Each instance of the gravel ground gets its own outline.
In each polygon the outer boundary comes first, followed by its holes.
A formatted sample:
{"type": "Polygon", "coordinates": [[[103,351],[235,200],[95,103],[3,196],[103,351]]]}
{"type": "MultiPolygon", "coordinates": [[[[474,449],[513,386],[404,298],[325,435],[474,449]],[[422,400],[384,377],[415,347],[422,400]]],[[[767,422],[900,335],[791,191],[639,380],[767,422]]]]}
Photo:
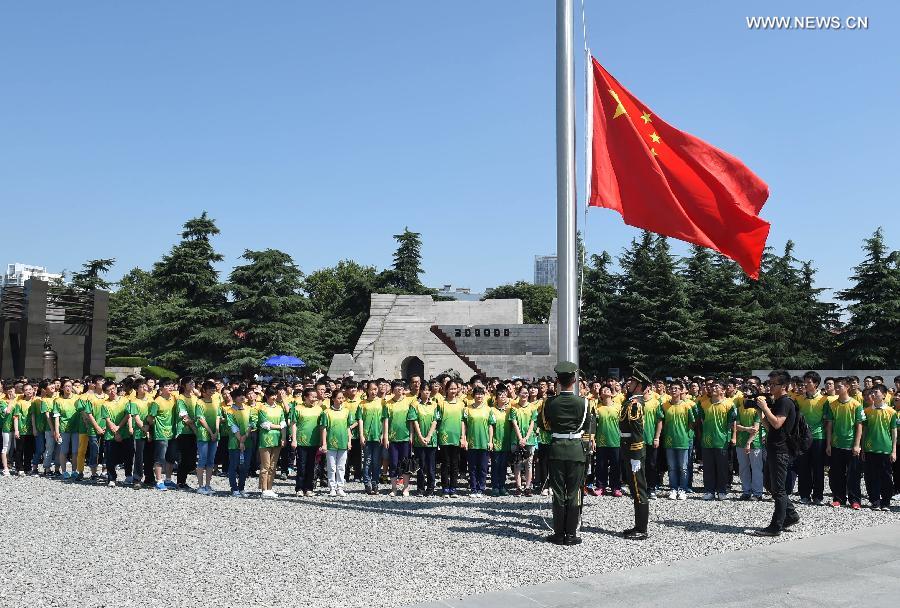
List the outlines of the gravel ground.
{"type": "MultiPolygon", "coordinates": [[[[294,498],[292,482],[276,482],[276,490],[292,494],[279,500],[237,499],[228,496],[206,497],[183,491],[132,490],[31,478],[0,478],[0,501],[7,532],[0,558],[0,606],[149,606],[205,604],[214,605],[367,607],[396,606],[620,569],[899,521],[900,513],[796,505],[803,521],[777,540],[752,537],[743,531],[769,523],[773,503],[703,502],[696,493],[686,501],[655,500],[651,508],[651,540],[624,541],[615,534],[632,524],[630,498],[596,497],[586,499],[582,546],[560,547],[540,541],[548,532],[543,517],[549,517],[549,498],[397,498],[365,496],[359,484],[349,484],[347,498],[294,498]]],[[[218,476],[214,488],[224,492],[228,481],[218,476]]],[[[248,490],[256,490],[255,480],[248,480],[248,490]]]]}

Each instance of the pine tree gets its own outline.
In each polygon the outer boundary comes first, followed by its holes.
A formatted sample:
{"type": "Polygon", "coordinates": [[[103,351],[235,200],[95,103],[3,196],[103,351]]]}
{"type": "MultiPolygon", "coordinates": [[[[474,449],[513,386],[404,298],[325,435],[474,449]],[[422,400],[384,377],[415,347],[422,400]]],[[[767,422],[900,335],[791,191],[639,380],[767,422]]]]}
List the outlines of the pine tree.
{"type": "Polygon", "coordinates": [[[614,354],[611,349],[615,329],[612,309],[616,296],[616,277],[608,270],[613,258],[604,250],[600,255],[592,255],[585,267],[581,306],[579,340],[579,362],[582,369],[595,374],[604,374],[614,361],[614,354]]]}
{"type": "Polygon", "coordinates": [[[315,368],[326,364],[325,357],[317,348],[316,333],[321,325],[321,318],[310,311],[307,299],[301,292],[303,275],[289,254],[272,249],[261,251],[246,250],[241,257],[249,262],[234,268],[230,276],[229,288],[234,299],[231,307],[233,331],[238,338],[239,345],[227,353],[227,360],[222,369],[231,372],[239,372],[246,376],[261,370],[263,359],[276,354],[286,354],[302,358],[308,366],[315,368]]]}
{"type": "Polygon", "coordinates": [[[878,228],[872,237],[865,239],[863,246],[866,258],[854,268],[854,273],[850,278],[853,283],[851,287],[838,293],[838,299],[848,303],[847,309],[850,317],[840,337],[842,362],[849,367],[877,369],[896,365],[900,359],[900,262],[900,252],[887,250],[882,228],[878,228]]]}
{"type": "Polygon", "coordinates": [[[224,258],[213,249],[211,238],[220,233],[214,222],[204,211],[200,217],[190,219],[185,223],[181,241],[154,266],[152,274],[157,291],[156,296],[157,304],[151,308],[142,349],[149,353],[151,359],[163,366],[182,373],[201,374],[219,370],[228,349],[235,345],[235,337],[229,327],[231,319],[227,306],[226,287],[220,280],[214,265],[224,258]]]}
{"type": "Polygon", "coordinates": [[[148,354],[142,350],[141,339],[147,332],[147,322],[150,308],[155,299],[155,288],[151,274],[139,268],[134,268],[123,276],[117,284],[117,289],[110,293],[109,304],[108,338],[107,349],[109,356],[135,356],[148,354]]]}
{"type": "Polygon", "coordinates": [[[648,356],[647,344],[648,336],[652,334],[656,320],[655,308],[659,303],[654,297],[653,276],[654,262],[652,250],[654,238],[650,231],[642,231],[640,238],[632,240],[630,247],[623,252],[619,260],[622,271],[617,292],[620,296],[615,300],[612,310],[616,325],[616,330],[611,345],[611,350],[620,367],[638,366],[642,369],[646,369],[650,360],[648,356]]]}
{"type": "Polygon", "coordinates": [[[416,295],[434,295],[435,291],[424,286],[420,279],[420,275],[424,272],[421,266],[421,234],[413,232],[405,227],[403,233],[394,236],[398,246],[393,256],[393,267],[380,273],[377,287],[380,292],[416,295]]]}
{"type": "Polygon", "coordinates": [[[685,282],[685,293],[696,323],[695,335],[696,343],[694,354],[694,361],[692,367],[700,370],[709,369],[710,362],[716,361],[718,356],[709,335],[708,327],[712,317],[711,310],[717,304],[711,299],[703,296],[715,288],[716,270],[713,261],[713,254],[710,249],[693,244],[690,249],[691,253],[684,261],[682,274],[685,282]]]}
{"type": "Polygon", "coordinates": [[[110,290],[110,283],[101,276],[106,274],[112,267],[115,263],[115,259],[104,259],[90,260],[83,264],[81,271],[73,273],[70,284],[73,288],[86,291],[98,289],[103,290],[110,290]]]}
{"type": "Polygon", "coordinates": [[[317,336],[319,351],[326,354],[341,353],[348,353],[352,351],[369,317],[371,295],[379,278],[374,266],[364,266],[349,260],[342,260],[335,266],[321,269],[308,275],[304,281],[303,288],[309,298],[310,309],[323,320],[317,336]]]}

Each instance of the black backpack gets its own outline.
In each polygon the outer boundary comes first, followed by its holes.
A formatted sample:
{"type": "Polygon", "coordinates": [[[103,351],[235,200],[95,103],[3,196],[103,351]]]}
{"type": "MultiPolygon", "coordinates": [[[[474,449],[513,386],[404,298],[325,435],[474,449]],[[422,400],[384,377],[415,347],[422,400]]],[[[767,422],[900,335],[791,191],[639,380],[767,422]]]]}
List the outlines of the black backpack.
{"type": "Polygon", "coordinates": [[[811,431],[796,402],[792,400],[794,405],[795,417],[795,422],[791,430],[786,437],[786,442],[790,455],[795,458],[807,452],[810,448],[813,440],[811,431]]]}

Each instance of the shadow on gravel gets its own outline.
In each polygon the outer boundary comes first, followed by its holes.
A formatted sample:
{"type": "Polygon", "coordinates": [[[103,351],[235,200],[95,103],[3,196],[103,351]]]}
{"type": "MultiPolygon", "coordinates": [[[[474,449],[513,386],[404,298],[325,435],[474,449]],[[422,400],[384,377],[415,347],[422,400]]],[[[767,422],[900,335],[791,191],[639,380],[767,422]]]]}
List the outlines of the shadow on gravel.
{"type": "MultiPolygon", "coordinates": [[[[449,526],[447,530],[451,532],[474,532],[504,537],[514,537],[529,540],[541,540],[548,532],[541,515],[527,513],[545,508],[549,518],[549,508],[537,503],[526,503],[505,505],[498,507],[496,503],[463,499],[449,503],[445,501],[424,503],[401,499],[362,503],[346,501],[315,501],[316,507],[362,513],[386,513],[394,516],[414,518],[426,518],[472,525],[449,526]],[[474,513],[483,513],[484,517],[443,513],[435,514],[428,513],[432,509],[445,507],[451,505],[468,509],[474,513]],[[504,517],[519,520],[514,522],[504,521],[504,517]]],[[[278,502],[302,504],[308,500],[286,497],[278,502]]]]}
{"type": "Polygon", "coordinates": [[[743,534],[748,528],[748,526],[739,526],[727,524],[713,524],[704,522],[692,521],[669,520],[660,520],[652,523],[672,528],[679,528],[688,531],[704,531],[730,535],[743,534]]]}

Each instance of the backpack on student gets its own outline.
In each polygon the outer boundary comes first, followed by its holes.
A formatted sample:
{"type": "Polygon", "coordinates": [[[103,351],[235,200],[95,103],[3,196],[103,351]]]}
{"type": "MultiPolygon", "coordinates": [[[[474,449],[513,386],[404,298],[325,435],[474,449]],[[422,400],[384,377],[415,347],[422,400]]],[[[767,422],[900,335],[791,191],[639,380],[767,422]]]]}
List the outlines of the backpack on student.
{"type": "Polygon", "coordinates": [[[804,417],[801,413],[798,404],[792,400],[795,412],[795,422],[791,430],[786,437],[786,442],[790,455],[795,458],[807,452],[810,448],[813,440],[811,431],[804,417]]]}

